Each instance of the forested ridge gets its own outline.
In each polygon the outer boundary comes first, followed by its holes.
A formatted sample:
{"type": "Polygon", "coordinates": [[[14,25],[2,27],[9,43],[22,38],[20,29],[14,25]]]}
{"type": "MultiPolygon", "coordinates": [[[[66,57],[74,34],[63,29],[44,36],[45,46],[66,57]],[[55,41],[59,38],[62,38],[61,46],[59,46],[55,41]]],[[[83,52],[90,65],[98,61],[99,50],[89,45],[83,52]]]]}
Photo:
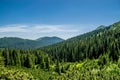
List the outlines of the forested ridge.
{"type": "Polygon", "coordinates": [[[72,38],[56,44],[37,49],[27,49],[27,50],[11,48],[5,48],[0,50],[0,79],[7,80],[119,80],[120,78],[120,22],[117,22],[109,26],[104,26],[100,27],[93,31],[86,33],[82,35],[78,36],[72,38]]]}
{"type": "Polygon", "coordinates": [[[104,28],[97,29],[91,32],[87,33],[84,34],[67,40],[63,42],[53,45],[42,48],[44,51],[51,55],[52,55],[53,59],[59,58],[60,61],[71,62],[84,60],[86,58],[93,59],[93,58],[97,59],[100,55],[106,54],[110,54],[108,55],[112,58],[114,58],[110,56],[115,55],[117,55],[115,56],[119,55],[120,43],[120,22],[116,22],[118,23],[114,23],[114,24],[104,28]]]}

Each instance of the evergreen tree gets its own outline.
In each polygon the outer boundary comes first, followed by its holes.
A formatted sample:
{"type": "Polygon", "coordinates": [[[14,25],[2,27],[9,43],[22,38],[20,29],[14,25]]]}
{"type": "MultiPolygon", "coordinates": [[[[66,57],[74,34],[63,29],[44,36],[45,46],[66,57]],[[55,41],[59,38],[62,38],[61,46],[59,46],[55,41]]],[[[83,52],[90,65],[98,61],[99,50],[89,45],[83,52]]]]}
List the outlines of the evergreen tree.
{"type": "Polygon", "coordinates": [[[59,60],[57,60],[56,65],[55,71],[60,75],[61,74],[61,70],[59,60]]]}
{"type": "Polygon", "coordinates": [[[46,67],[49,71],[50,69],[50,59],[51,58],[47,57],[46,63],[46,67]]]}
{"type": "Polygon", "coordinates": [[[4,57],[0,55],[0,67],[3,67],[4,65],[4,57]]]}
{"type": "Polygon", "coordinates": [[[21,66],[20,55],[19,51],[18,51],[14,49],[12,52],[12,53],[14,60],[16,66],[21,66]]]}
{"type": "Polygon", "coordinates": [[[8,49],[4,49],[2,53],[3,57],[4,55],[5,61],[5,65],[10,65],[10,57],[9,50],[8,49]]]}
{"type": "Polygon", "coordinates": [[[31,56],[28,54],[26,58],[25,65],[27,68],[33,68],[33,63],[31,59],[31,56]]]}
{"type": "Polygon", "coordinates": [[[45,64],[44,57],[41,57],[41,61],[40,65],[42,69],[45,69],[45,64]]]}

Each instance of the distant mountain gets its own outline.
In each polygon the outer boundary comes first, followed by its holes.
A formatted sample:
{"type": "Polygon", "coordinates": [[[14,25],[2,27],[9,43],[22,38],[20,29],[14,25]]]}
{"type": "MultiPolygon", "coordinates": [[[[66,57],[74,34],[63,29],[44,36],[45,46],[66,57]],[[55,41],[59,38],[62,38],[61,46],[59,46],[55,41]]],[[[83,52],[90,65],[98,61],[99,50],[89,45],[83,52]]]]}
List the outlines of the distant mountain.
{"type": "Polygon", "coordinates": [[[43,38],[39,38],[35,40],[37,43],[37,48],[40,47],[46,46],[60,42],[62,42],[64,40],[58,37],[41,37],[43,38]],[[43,46],[40,46],[41,45],[43,46]]]}
{"type": "Polygon", "coordinates": [[[40,40],[44,41],[46,40],[49,41],[47,40],[52,41],[58,42],[59,40],[62,41],[64,40],[58,37],[54,37],[56,36],[52,37],[42,37],[35,40],[38,41],[42,41],[40,40]]]}
{"type": "Polygon", "coordinates": [[[31,48],[29,49],[36,48],[37,48],[49,45],[63,41],[63,39],[56,37],[44,37],[34,40],[25,39],[14,37],[3,37],[5,38],[0,38],[0,48],[13,48],[26,49],[31,48]]]}

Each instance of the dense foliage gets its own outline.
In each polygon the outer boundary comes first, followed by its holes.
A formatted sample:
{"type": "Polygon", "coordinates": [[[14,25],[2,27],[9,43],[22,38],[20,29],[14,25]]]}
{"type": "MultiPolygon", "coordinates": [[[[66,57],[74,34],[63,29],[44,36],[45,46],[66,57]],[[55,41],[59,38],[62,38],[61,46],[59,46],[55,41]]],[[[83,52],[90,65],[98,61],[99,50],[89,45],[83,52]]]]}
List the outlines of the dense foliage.
{"type": "Polygon", "coordinates": [[[2,49],[1,55],[4,57],[5,61],[4,59],[5,66],[9,66],[7,65],[12,66],[24,67],[31,68],[36,67],[49,68],[50,63],[50,59],[48,55],[48,54],[45,53],[45,52],[38,50],[24,50],[10,49],[4,49],[3,51],[2,49]],[[38,66],[35,66],[36,65],[38,66]]]}

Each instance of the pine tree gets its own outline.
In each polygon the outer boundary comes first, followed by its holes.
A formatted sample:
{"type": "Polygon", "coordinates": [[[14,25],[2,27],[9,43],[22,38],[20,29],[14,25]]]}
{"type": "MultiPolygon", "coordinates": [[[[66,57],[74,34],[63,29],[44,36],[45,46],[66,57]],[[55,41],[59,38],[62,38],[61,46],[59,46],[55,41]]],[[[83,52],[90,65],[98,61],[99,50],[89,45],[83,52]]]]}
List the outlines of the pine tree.
{"type": "Polygon", "coordinates": [[[57,60],[55,72],[56,71],[60,76],[61,72],[59,60],[57,60]]]}
{"type": "Polygon", "coordinates": [[[4,65],[4,57],[2,56],[0,56],[0,67],[3,67],[4,65]]]}
{"type": "Polygon", "coordinates": [[[33,68],[33,63],[31,59],[31,57],[28,53],[27,55],[25,63],[25,66],[28,68],[33,68]]]}
{"type": "Polygon", "coordinates": [[[5,65],[10,65],[10,57],[9,50],[8,49],[4,49],[2,53],[3,57],[4,55],[5,61],[5,65]]]}
{"type": "Polygon", "coordinates": [[[51,58],[47,57],[46,63],[46,67],[49,71],[50,69],[50,59],[51,58]]]}
{"type": "Polygon", "coordinates": [[[42,69],[45,69],[45,63],[43,55],[41,58],[41,62],[40,65],[42,69]]]}
{"type": "Polygon", "coordinates": [[[21,66],[20,55],[19,51],[17,50],[13,50],[12,54],[14,59],[15,65],[17,66],[21,66]]]}

